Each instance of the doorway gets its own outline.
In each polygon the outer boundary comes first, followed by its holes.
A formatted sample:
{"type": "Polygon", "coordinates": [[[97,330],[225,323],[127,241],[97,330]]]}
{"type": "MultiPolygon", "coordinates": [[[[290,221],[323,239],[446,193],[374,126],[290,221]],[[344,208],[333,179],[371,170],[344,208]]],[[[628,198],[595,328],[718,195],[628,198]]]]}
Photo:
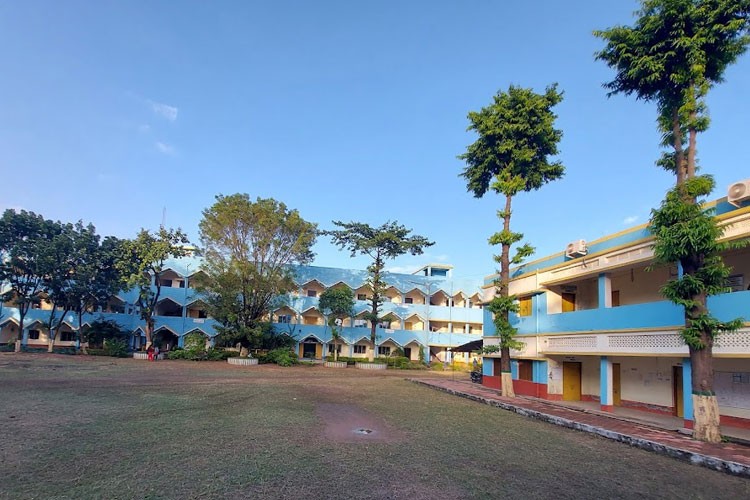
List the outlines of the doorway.
{"type": "Polygon", "coordinates": [[[411,359],[411,348],[405,347],[403,349],[404,357],[411,359]]]}
{"type": "Polygon", "coordinates": [[[621,365],[618,363],[612,363],[612,372],[613,394],[613,406],[621,406],[621,365]]]}
{"type": "Polygon", "coordinates": [[[563,362],[563,400],[568,401],[581,401],[581,362],[563,362]]]}
{"type": "Polygon", "coordinates": [[[562,313],[569,312],[574,312],[576,309],[576,295],[573,293],[562,293],[561,297],[562,299],[562,313]]]}
{"type": "Polygon", "coordinates": [[[316,350],[317,344],[313,343],[304,343],[303,346],[303,358],[315,358],[316,356],[316,350]]]}
{"type": "Polygon", "coordinates": [[[683,382],[683,370],[682,366],[673,366],[673,400],[674,404],[673,415],[679,417],[684,417],[683,409],[684,405],[683,382]]]}

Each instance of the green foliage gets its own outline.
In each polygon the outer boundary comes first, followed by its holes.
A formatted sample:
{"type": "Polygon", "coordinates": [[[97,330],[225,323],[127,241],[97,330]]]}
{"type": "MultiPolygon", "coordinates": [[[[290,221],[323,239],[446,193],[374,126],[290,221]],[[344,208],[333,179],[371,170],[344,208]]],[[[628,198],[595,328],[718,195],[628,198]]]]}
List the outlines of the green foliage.
{"type": "Polygon", "coordinates": [[[548,157],[558,154],[557,146],[562,137],[562,131],[554,128],[555,115],[551,109],[562,101],[562,93],[557,91],[557,85],[548,86],[544,94],[536,94],[532,90],[511,85],[507,92],[498,92],[493,98],[493,103],[477,112],[470,112],[468,116],[470,123],[468,129],[477,133],[479,137],[459,158],[468,164],[461,175],[466,179],[468,190],[480,198],[491,188],[497,192],[507,193],[512,196],[519,192],[537,190],[547,183],[563,176],[565,167],[559,162],[549,162],[548,157]]]}
{"type": "Polygon", "coordinates": [[[269,322],[263,321],[253,323],[249,326],[243,325],[238,325],[232,328],[221,325],[215,326],[218,333],[216,337],[217,346],[233,347],[238,344],[249,349],[264,349],[269,350],[283,347],[288,348],[292,346],[295,342],[294,338],[284,333],[280,333],[276,332],[273,325],[269,322]]]}
{"type": "Polygon", "coordinates": [[[183,360],[200,361],[224,361],[230,357],[234,357],[238,354],[233,351],[229,351],[224,349],[211,347],[207,349],[194,347],[190,349],[180,348],[171,349],[168,353],[168,359],[175,360],[179,359],[183,360]]]}
{"type": "Polygon", "coordinates": [[[134,240],[125,240],[120,247],[120,257],[116,263],[116,267],[122,275],[127,288],[136,288],[138,292],[138,303],[141,318],[146,322],[146,333],[147,344],[151,344],[154,324],[153,317],[161,294],[161,283],[159,279],[153,280],[154,277],[159,277],[164,270],[165,261],[170,258],[176,258],[188,255],[185,246],[188,242],[187,236],[179,229],[174,230],[161,227],[155,234],[142,228],[134,240]],[[152,289],[152,279],[155,285],[152,289]]]}
{"type": "Polygon", "coordinates": [[[270,351],[266,354],[262,356],[259,356],[259,363],[263,363],[276,364],[284,367],[288,367],[299,363],[299,359],[296,353],[287,348],[278,348],[270,351]]]}
{"type": "Polygon", "coordinates": [[[334,225],[341,229],[322,232],[326,235],[331,236],[333,243],[341,249],[349,250],[351,256],[366,255],[373,259],[371,264],[367,267],[368,273],[367,284],[373,293],[370,299],[370,311],[365,317],[371,324],[371,343],[376,344],[376,326],[380,319],[379,312],[387,286],[383,276],[386,261],[408,253],[412,255],[421,255],[424,249],[435,244],[424,237],[417,235],[410,235],[411,230],[393,221],[389,221],[378,227],[373,227],[366,223],[333,221],[334,225]]]}
{"type": "Polygon", "coordinates": [[[727,292],[726,282],[732,270],[722,262],[721,252],[742,244],[718,242],[723,232],[714,218],[712,209],[706,209],[692,200],[709,194],[715,185],[711,176],[697,176],[686,180],[680,185],[670,190],[658,209],[652,211],[650,229],[655,238],[654,251],[655,265],[668,265],[678,261],[683,265],[684,274],[679,278],[669,282],[660,289],[665,297],[685,309],[687,324],[681,332],[686,344],[696,350],[707,348],[705,336],[712,340],[721,332],[734,331],[742,326],[743,320],[739,318],[728,322],[722,322],[710,316],[705,307],[705,297],[727,292]]]}
{"type": "Polygon", "coordinates": [[[616,70],[616,77],[604,86],[613,94],[635,95],[639,99],[656,102],[659,114],[659,127],[663,134],[663,144],[672,146],[675,152],[666,154],[657,162],[659,166],[676,173],[679,183],[685,178],[692,177],[696,170],[694,135],[707,129],[709,123],[705,98],[711,87],[722,81],[725,70],[745,51],[749,41],[748,34],[750,7],[748,0],[644,0],[634,26],[621,26],[594,32],[607,46],[595,56],[616,70]],[[686,156],[683,150],[686,143],[686,133],[691,135],[686,156]]]}
{"type": "Polygon", "coordinates": [[[106,340],[111,340],[120,339],[125,340],[128,335],[128,332],[123,331],[117,323],[110,321],[99,320],[93,322],[86,328],[82,330],[81,340],[84,342],[88,342],[89,346],[94,348],[103,347],[106,340]]]}
{"type": "Polygon", "coordinates": [[[267,330],[263,320],[277,304],[278,297],[294,289],[295,285],[290,270],[290,264],[308,264],[313,258],[312,248],[317,238],[317,228],[315,224],[305,221],[296,210],[291,210],[284,204],[273,199],[258,199],[253,203],[247,194],[235,194],[229,196],[217,195],[215,204],[205,210],[199,226],[201,241],[205,250],[203,268],[205,272],[196,283],[196,288],[205,295],[208,314],[220,323],[221,336],[226,341],[239,342],[246,347],[255,347],[267,330]]]}
{"type": "Polygon", "coordinates": [[[128,344],[126,340],[122,338],[109,338],[103,341],[103,350],[107,356],[124,358],[128,356],[129,353],[128,344]]]}

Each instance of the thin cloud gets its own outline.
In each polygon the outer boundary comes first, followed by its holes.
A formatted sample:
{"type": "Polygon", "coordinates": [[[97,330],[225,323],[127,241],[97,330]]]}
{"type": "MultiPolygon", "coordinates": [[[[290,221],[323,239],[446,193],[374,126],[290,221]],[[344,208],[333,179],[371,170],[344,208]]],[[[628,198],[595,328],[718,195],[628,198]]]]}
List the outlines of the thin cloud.
{"type": "Polygon", "coordinates": [[[635,223],[638,219],[640,217],[633,215],[635,216],[629,216],[624,219],[623,222],[624,225],[629,225],[635,223]]]}
{"type": "Polygon", "coordinates": [[[142,124],[137,127],[138,132],[143,133],[147,133],[151,130],[151,126],[148,124],[142,124]]]}
{"type": "Polygon", "coordinates": [[[179,108],[162,103],[149,100],[152,110],[155,114],[164,118],[171,122],[175,122],[178,116],[179,108]]]}
{"type": "Polygon", "coordinates": [[[156,141],[155,144],[156,149],[162,154],[173,155],[175,154],[175,148],[168,144],[164,143],[160,141],[156,141]]]}

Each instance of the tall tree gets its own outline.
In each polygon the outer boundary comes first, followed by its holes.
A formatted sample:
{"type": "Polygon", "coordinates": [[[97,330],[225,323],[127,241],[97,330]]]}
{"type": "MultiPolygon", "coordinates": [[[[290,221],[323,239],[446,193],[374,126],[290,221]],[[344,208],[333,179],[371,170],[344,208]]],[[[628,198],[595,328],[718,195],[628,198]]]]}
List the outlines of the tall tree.
{"type": "Polygon", "coordinates": [[[387,287],[384,277],[384,269],[386,261],[405,254],[418,255],[422,254],[424,249],[435,244],[424,237],[417,235],[410,236],[411,230],[395,221],[388,221],[382,225],[374,228],[365,223],[333,221],[333,224],[341,229],[322,232],[331,237],[334,244],[340,248],[348,250],[353,257],[359,254],[368,256],[373,259],[371,264],[367,267],[368,275],[367,284],[373,292],[370,301],[370,310],[365,317],[371,323],[371,334],[370,338],[373,348],[369,357],[370,361],[374,360],[374,348],[376,344],[377,336],[376,328],[380,318],[379,313],[387,287]]]}
{"type": "Polygon", "coordinates": [[[40,295],[44,289],[44,272],[45,266],[42,256],[48,249],[54,234],[52,221],[47,221],[40,215],[22,210],[18,212],[10,209],[5,211],[0,219],[0,279],[0,283],[5,283],[7,288],[2,296],[5,303],[15,305],[19,311],[19,333],[23,335],[25,318],[30,308],[41,301],[40,295]]]}
{"type": "Polygon", "coordinates": [[[82,340],[81,329],[84,314],[97,308],[105,306],[111,297],[126,286],[123,276],[117,266],[118,259],[122,252],[122,241],[114,237],[106,237],[102,242],[94,227],[90,224],[85,226],[80,222],[75,226],[74,249],[74,255],[72,261],[72,271],[75,277],[70,286],[68,293],[71,304],[71,311],[76,314],[78,327],[76,333],[76,349],[79,349],[82,340]]]}
{"type": "Polygon", "coordinates": [[[146,348],[153,343],[154,323],[154,317],[161,292],[161,283],[159,278],[164,270],[165,261],[170,258],[177,258],[187,255],[187,251],[184,246],[188,243],[187,236],[179,229],[168,229],[161,227],[155,234],[142,228],[134,240],[127,240],[122,243],[120,255],[116,267],[123,276],[127,287],[138,289],[138,305],[141,317],[145,322],[146,348]]]}
{"type": "Polygon", "coordinates": [[[205,253],[203,267],[206,273],[198,283],[199,290],[206,294],[208,313],[221,324],[217,329],[222,340],[242,343],[246,347],[252,347],[265,337],[270,309],[277,297],[295,289],[291,265],[311,263],[314,255],[311,249],[317,238],[317,225],[303,219],[298,212],[275,200],[258,198],[254,203],[247,194],[235,194],[229,196],[217,195],[215,204],[204,210],[199,227],[201,240],[205,253]]]}
{"type": "Polygon", "coordinates": [[[519,311],[516,296],[509,294],[510,266],[519,264],[535,251],[529,244],[519,245],[511,257],[511,247],[523,240],[523,234],[511,230],[512,200],[518,193],[536,190],[548,183],[564,176],[564,166],[558,161],[550,161],[549,157],[558,154],[558,145],[563,133],[554,127],[556,116],[551,109],[563,99],[556,85],[549,86],[543,95],[532,90],[511,85],[507,92],[498,92],[490,105],[468,115],[470,123],[468,130],[476,132],[478,137],[459,158],[465,161],[467,165],[461,174],[467,182],[467,189],[480,199],[490,190],[504,197],[504,209],[496,212],[502,223],[502,230],[493,234],[489,239],[490,245],[500,245],[501,253],[494,258],[500,264],[499,277],[495,282],[496,287],[495,296],[487,307],[492,313],[501,352],[501,373],[502,395],[510,397],[515,396],[511,374],[510,350],[521,346],[515,339],[516,330],[509,322],[510,313],[519,311]]]}
{"type": "Polygon", "coordinates": [[[604,85],[613,94],[621,93],[657,103],[659,129],[663,136],[663,145],[671,146],[672,152],[665,154],[656,164],[676,174],[676,187],[668,192],[660,207],[652,212],[650,228],[655,238],[654,250],[656,263],[681,263],[682,276],[663,287],[662,294],[684,308],[685,327],[680,332],[689,349],[692,368],[691,384],[694,413],[694,438],[711,442],[721,441],[718,406],[713,387],[713,343],[719,332],[735,329],[741,324],[739,320],[722,323],[711,316],[707,306],[707,296],[723,292],[729,271],[719,254],[727,247],[716,242],[722,233],[710,211],[700,208],[699,199],[713,191],[714,183],[710,176],[697,174],[697,135],[709,126],[705,97],[711,88],[722,81],[724,72],[748,48],[750,23],[750,0],[644,0],[634,26],[620,26],[593,33],[607,42],[605,48],[596,55],[616,71],[615,79],[604,85]]]}
{"type": "Polygon", "coordinates": [[[43,284],[45,291],[45,298],[51,305],[44,327],[48,330],[48,352],[53,352],[56,339],[64,323],[66,316],[72,308],[73,299],[71,294],[76,278],[73,267],[75,230],[73,225],[49,221],[49,227],[53,235],[48,245],[42,247],[41,261],[43,270],[43,284]]]}
{"type": "Polygon", "coordinates": [[[319,301],[319,308],[327,318],[328,325],[331,329],[331,335],[334,346],[334,361],[338,360],[338,344],[341,339],[341,333],[340,326],[347,317],[352,317],[354,305],[354,293],[349,287],[341,287],[332,287],[325,290],[321,295],[319,301]]]}

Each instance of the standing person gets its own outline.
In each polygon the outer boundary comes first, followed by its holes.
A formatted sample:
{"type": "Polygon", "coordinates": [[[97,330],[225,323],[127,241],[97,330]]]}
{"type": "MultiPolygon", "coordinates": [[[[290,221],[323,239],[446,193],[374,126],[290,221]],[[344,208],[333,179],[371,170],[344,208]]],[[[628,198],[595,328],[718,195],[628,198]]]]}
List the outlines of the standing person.
{"type": "Polygon", "coordinates": [[[154,361],[157,361],[159,356],[160,350],[158,346],[157,346],[155,347],[154,348],[154,361]]]}
{"type": "Polygon", "coordinates": [[[153,345],[152,345],[147,348],[148,361],[153,361],[154,359],[154,349],[153,345]]]}

